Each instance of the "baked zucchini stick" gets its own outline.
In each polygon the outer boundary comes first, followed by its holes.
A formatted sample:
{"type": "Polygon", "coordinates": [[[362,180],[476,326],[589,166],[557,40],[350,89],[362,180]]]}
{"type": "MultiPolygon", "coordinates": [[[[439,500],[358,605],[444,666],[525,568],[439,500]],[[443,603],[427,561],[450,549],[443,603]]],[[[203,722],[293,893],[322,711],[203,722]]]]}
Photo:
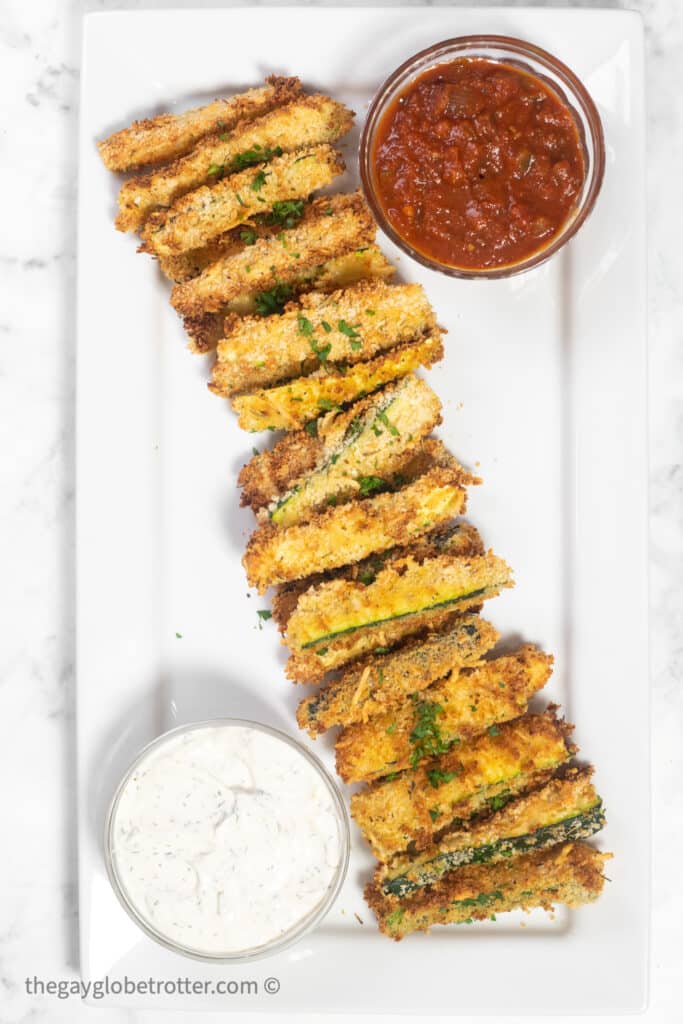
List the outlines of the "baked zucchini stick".
{"type": "MultiPolygon", "coordinates": [[[[553,658],[529,644],[512,653],[473,667],[454,671],[422,692],[413,694],[402,706],[390,709],[367,722],[348,726],[338,737],[336,745],[336,770],[344,782],[371,781],[410,767],[414,768],[433,757],[445,752],[501,723],[514,719],[525,712],[529,701],[545,684],[551,675],[553,658]]],[[[429,777],[435,790],[451,775],[434,770],[429,777]]]]}
{"type": "MultiPolygon", "coordinates": [[[[281,632],[285,631],[288,622],[302,594],[312,587],[334,579],[358,581],[367,586],[373,581],[382,568],[402,562],[409,556],[419,562],[447,551],[463,556],[482,555],[484,551],[483,543],[476,529],[470,524],[462,522],[453,522],[428,532],[404,545],[398,545],[382,552],[376,552],[356,563],[352,563],[324,573],[313,574],[306,578],[279,586],[272,602],[273,618],[281,632]]],[[[362,721],[363,694],[369,697],[369,692],[373,687],[373,683],[369,682],[357,693],[354,704],[362,721]]],[[[413,689],[406,691],[406,695],[421,687],[417,684],[413,689]]],[[[358,690],[358,681],[354,686],[354,695],[358,690]]],[[[330,724],[345,724],[340,721],[330,724]]],[[[430,471],[427,467],[422,475],[430,471]]]]}
{"type": "Polygon", "coordinates": [[[540,788],[510,800],[503,808],[482,821],[471,826],[445,835],[436,843],[415,856],[399,854],[388,863],[379,865],[374,876],[374,888],[383,896],[405,897],[420,888],[437,883],[446,873],[469,864],[489,864],[569,841],[589,838],[603,827],[606,821],[602,803],[591,782],[592,766],[578,769],[569,769],[564,777],[552,779],[540,788]]]}
{"type": "MultiPolygon", "coordinates": [[[[336,257],[306,271],[295,272],[296,268],[282,270],[280,282],[273,289],[262,291],[245,291],[228,303],[218,313],[207,313],[184,318],[184,326],[190,338],[190,348],[197,352],[206,352],[215,348],[224,335],[224,324],[227,317],[257,316],[266,317],[282,313],[289,302],[310,291],[335,291],[368,279],[385,281],[395,273],[395,269],[376,244],[367,247],[336,257]]],[[[236,251],[243,250],[241,245],[236,251]]]]}
{"type": "MultiPolygon", "coordinates": [[[[242,224],[274,204],[305,199],[313,192],[330,184],[345,169],[341,155],[327,143],[304,150],[294,151],[225,178],[210,186],[203,186],[177,199],[169,209],[153,213],[146,222],[141,233],[145,251],[165,255],[171,255],[201,248],[214,238],[242,224]]],[[[286,245],[286,238],[283,233],[280,244],[286,245]]]]}
{"type": "Polygon", "coordinates": [[[256,119],[236,124],[228,134],[222,132],[205,137],[186,155],[152,173],[130,179],[122,187],[119,194],[119,211],[115,226],[122,231],[137,231],[155,210],[168,207],[180,196],[235,170],[241,170],[249,164],[262,162],[263,154],[274,155],[278,150],[286,152],[326,142],[332,143],[346,133],[352,125],[353,114],[341,104],[323,95],[297,97],[256,119]]]}
{"type": "Polygon", "coordinates": [[[287,491],[273,500],[267,509],[267,519],[279,526],[290,526],[305,519],[325,507],[391,487],[393,474],[401,470],[415,449],[440,421],[441,402],[426,383],[412,374],[351,406],[333,421],[331,430],[323,425],[325,444],[324,455],[312,470],[294,480],[287,491]]]}
{"type": "Polygon", "coordinates": [[[265,321],[256,317],[226,322],[226,338],[219,343],[211,386],[215,393],[227,396],[259,388],[265,388],[314,370],[325,370],[327,365],[340,363],[350,366],[371,358],[391,348],[436,332],[435,316],[421,285],[392,285],[375,281],[365,282],[332,294],[310,293],[301,299],[299,305],[265,321]]]}
{"type": "Polygon", "coordinates": [[[456,615],[480,606],[483,601],[497,595],[502,588],[513,586],[511,570],[501,558],[489,553],[482,557],[463,558],[445,554],[418,563],[409,557],[402,563],[383,569],[369,586],[337,580],[313,588],[302,595],[287,625],[286,641],[292,653],[286,668],[288,677],[301,682],[317,682],[327,672],[364,655],[394,646],[405,638],[441,628],[456,615]]]}
{"type": "Polygon", "coordinates": [[[331,196],[328,204],[331,214],[317,216],[286,232],[287,247],[278,238],[263,238],[241,252],[213,263],[196,278],[174,286],[171,293],[171,303],[178,312],[187,317],[205,312],[217,312],[244,292],[261,292],[274,289],[334,258],[371,244],[375,238],[376,226],[364,200],[358,193],[331,196]]]}
{"type": "Polygon", "coordinates": [[[421,367],[429,368],[443,357],[444,351],[440,334],[432,334],[423,339],[394,348],[372,360],[347,367],[329,366],[327,372],[320,370],[308,376],[303,376],[280,386],[233,397],[231,403],[242,429],[254,432],[270,429],[290,430],[299,428],[319,416],[325,410],[341,408],[374,392],[388,383],[414,372],[421,367]]]}
{"type": "Polygon", "coordinates": [[[468,924],[516,909],[530,910],[539,907],[549,911],[558,903],[574,908],[596,901],[604,885],[603,865],[613,855],[600,852],[587,844],[570,842],[495,865],[471,865],[444,877],[439,883],[420,890],[400,901],[380,894],[372,883],[366,890],[366,900],[378,918],[380,931],[397,940],[414,931],[428,931],[430,927],[440,924],[468,924]]]}
{"type": "MultiPolygon", "coordinates": [[[[364,500],[326,509],[304,522],[284,528],[269,524],[260,527],[250,538],[243,560],[249,584],[262,592],[271,586],[365,558],[371,553],[388,549],[410,537],[417,538],[440,522],[446,522],[464,510],[466,498],[463,475],[448,469],[435,469],[399,492],[383,494],[364,500]]],[[[364,586],[335,580],[346,587],[364,586]]],[[[296,614],[296,610],[290,619],[290,625],[296,614]]],[[[299,600],[304,601],[309,591],[299,600]]]]}
{"type": "Polygon", "coordinates": [[[475,614],[464,615],[448,630],[411,641],[391,653],[371,656],[348,669],[336,680],[301,702],[297,710],[297,723],[314,738],[328,729],[338,725],[347,726],[381,717],[387,710],[408,700],[411,694],[424,690],[436,679],[481,661],[485,653],[495,645],[500,636],[492,625],[475,614]]]}
{"type": "Polygon", "coordinates": [[[572,727],[557,718],[552,705],[543,714],[528,715],[503,724],[417,769],[400,773],[397,778],[374,783],[351,798],[351,813],[378,859],[384,861],[401,851],[417,852],[430,846],[440,832],[459,827],[476,814],[497,809],[502,798],[522,792],[545,781],[577,750],[568,740],[572,727]]]}
{"type": "Polygon", "coordinates": [[[266,85],[177,114],[165,113],[152,118],[136,121],[132,125],[113,134],[98,143],[98,149],[105,165],[111,171],[124,172],[175,159],[191,150],[207,134],[229,132],[241,121],[246,122],[294,99],[302,91],[299,79],[271,76],[266,81],[266,85]]]}

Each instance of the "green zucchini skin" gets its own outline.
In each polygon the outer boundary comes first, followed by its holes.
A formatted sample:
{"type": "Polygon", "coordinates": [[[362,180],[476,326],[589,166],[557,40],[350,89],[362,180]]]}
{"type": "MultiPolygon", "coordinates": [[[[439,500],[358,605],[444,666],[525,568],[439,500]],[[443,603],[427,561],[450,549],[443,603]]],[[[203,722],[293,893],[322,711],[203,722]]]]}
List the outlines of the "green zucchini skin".
{"type": "Polygon", "coordinates": [[[588,838],[603,828],[606,820],[602,800],[585,812],[540,828],[531,833],[516,837],[505,838],[477,847],[470,847],[442,854],[426,863],[415,872],[415,880],[404,875],[387,880],[382,886],[382,894],[404,897],[422,887],[436,882],[449,871],[472,863],[490,863],[546,848],[561,843],[588,838]]]}
{"type": "Polygon", "coordinates": [[[497,588],[493,587],[484,587],[456,597],[403,613],[369,622],[362,623],[318,637],[302,645],[302,650],[314,647],[322,643],[330,641],[362,629],[377,627],[391,621],[395,621],[457,604],[462,601],[467,601],[483,597],[497,588]]]}

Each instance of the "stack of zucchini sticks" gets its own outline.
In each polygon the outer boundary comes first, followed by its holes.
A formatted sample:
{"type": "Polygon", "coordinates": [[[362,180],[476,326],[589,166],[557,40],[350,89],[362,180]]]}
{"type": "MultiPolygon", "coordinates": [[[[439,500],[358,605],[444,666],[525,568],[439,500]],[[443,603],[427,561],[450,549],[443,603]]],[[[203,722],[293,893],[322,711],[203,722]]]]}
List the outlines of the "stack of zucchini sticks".
{"type": "Polygon", "coordinates": [[[480,484],[432,434],[441,419],[441,402],[417,371],[443,357],[443,333],[421,285],[389,283],[394,270],[375,243],[376,225],[360,193],[320,194],[345,170],[334,144],[352,127],[353,113],[326,95],[306,95],[297,79],[270,77],[263,86],[185,113],[140,121],[98,144],[109,170],[138,172],[121,186],[117,228],[140,233],[140,250],[153,256],[173,285],[171,297],[195,352],[216,352],[209,389],[230,401],[243,429],[284,431],[271,449],[255,454],[239,475],[243,504],[252,508],[257,522],[243,559],[249,584],[262,592],[273,588],[272,614],[290,654],[285,673],[296,683],[322,685],[298,705],[297,723],[313,737],[337,727],[336,765],[343,782],[363,784],[351,798],[352,814],[379,863],[365,894],[383,932],[396,939],[437,924],[473,922],[507,910],[589,903],[602,891],[604,854],[584,842],[606,822],[590,767],[573,763],[572,728],[553,705],[532,714],[528,705],[551,677],[553,658],[532,645],[497,654],[498,631],[480,615],[484,603],[514,584],[509,566],[485,547],[477,530],[464,519],[468,488],[480,484]]]}

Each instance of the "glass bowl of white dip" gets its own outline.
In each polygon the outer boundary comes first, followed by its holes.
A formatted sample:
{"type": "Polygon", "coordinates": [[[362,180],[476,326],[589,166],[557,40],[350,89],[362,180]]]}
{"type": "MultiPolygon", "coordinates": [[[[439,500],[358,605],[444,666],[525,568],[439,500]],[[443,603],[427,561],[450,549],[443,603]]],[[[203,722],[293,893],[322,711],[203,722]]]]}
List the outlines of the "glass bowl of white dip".
{"type": "Polygon", "coordinates": [[[209,963],[242,963],[280,952],[316,927],[333,904],[344,881],[349,861],[350,831],[346,807],[335,781],[315,755],[289,735],[259,723],[237,719],[217,719],[179,727],[163,734],[143,748],[117,787],[105,823],[105,862],[110,881],[125,910],[148,936],[177,953],[209,963]]]}

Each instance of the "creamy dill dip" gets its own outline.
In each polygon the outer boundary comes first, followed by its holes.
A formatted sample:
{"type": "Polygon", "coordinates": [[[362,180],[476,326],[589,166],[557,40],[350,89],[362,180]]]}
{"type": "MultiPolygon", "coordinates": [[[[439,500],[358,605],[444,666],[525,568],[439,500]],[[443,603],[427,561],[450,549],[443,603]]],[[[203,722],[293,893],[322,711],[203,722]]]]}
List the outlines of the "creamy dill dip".
{"type": "Polygon", "coordinates": [[[143,922],[167,941],[196,953],[217,956],[239,954],[277,941],[322,907],[332,894],[345,863],[345,822],[330,786],[316,766],[296,747],[277,735],[246,723],[224,722],[175,731],[156,743],[143,755],[125,781],[114,804],[109,825],[109,856],[114,878],[126,899],[143,922]]]}

